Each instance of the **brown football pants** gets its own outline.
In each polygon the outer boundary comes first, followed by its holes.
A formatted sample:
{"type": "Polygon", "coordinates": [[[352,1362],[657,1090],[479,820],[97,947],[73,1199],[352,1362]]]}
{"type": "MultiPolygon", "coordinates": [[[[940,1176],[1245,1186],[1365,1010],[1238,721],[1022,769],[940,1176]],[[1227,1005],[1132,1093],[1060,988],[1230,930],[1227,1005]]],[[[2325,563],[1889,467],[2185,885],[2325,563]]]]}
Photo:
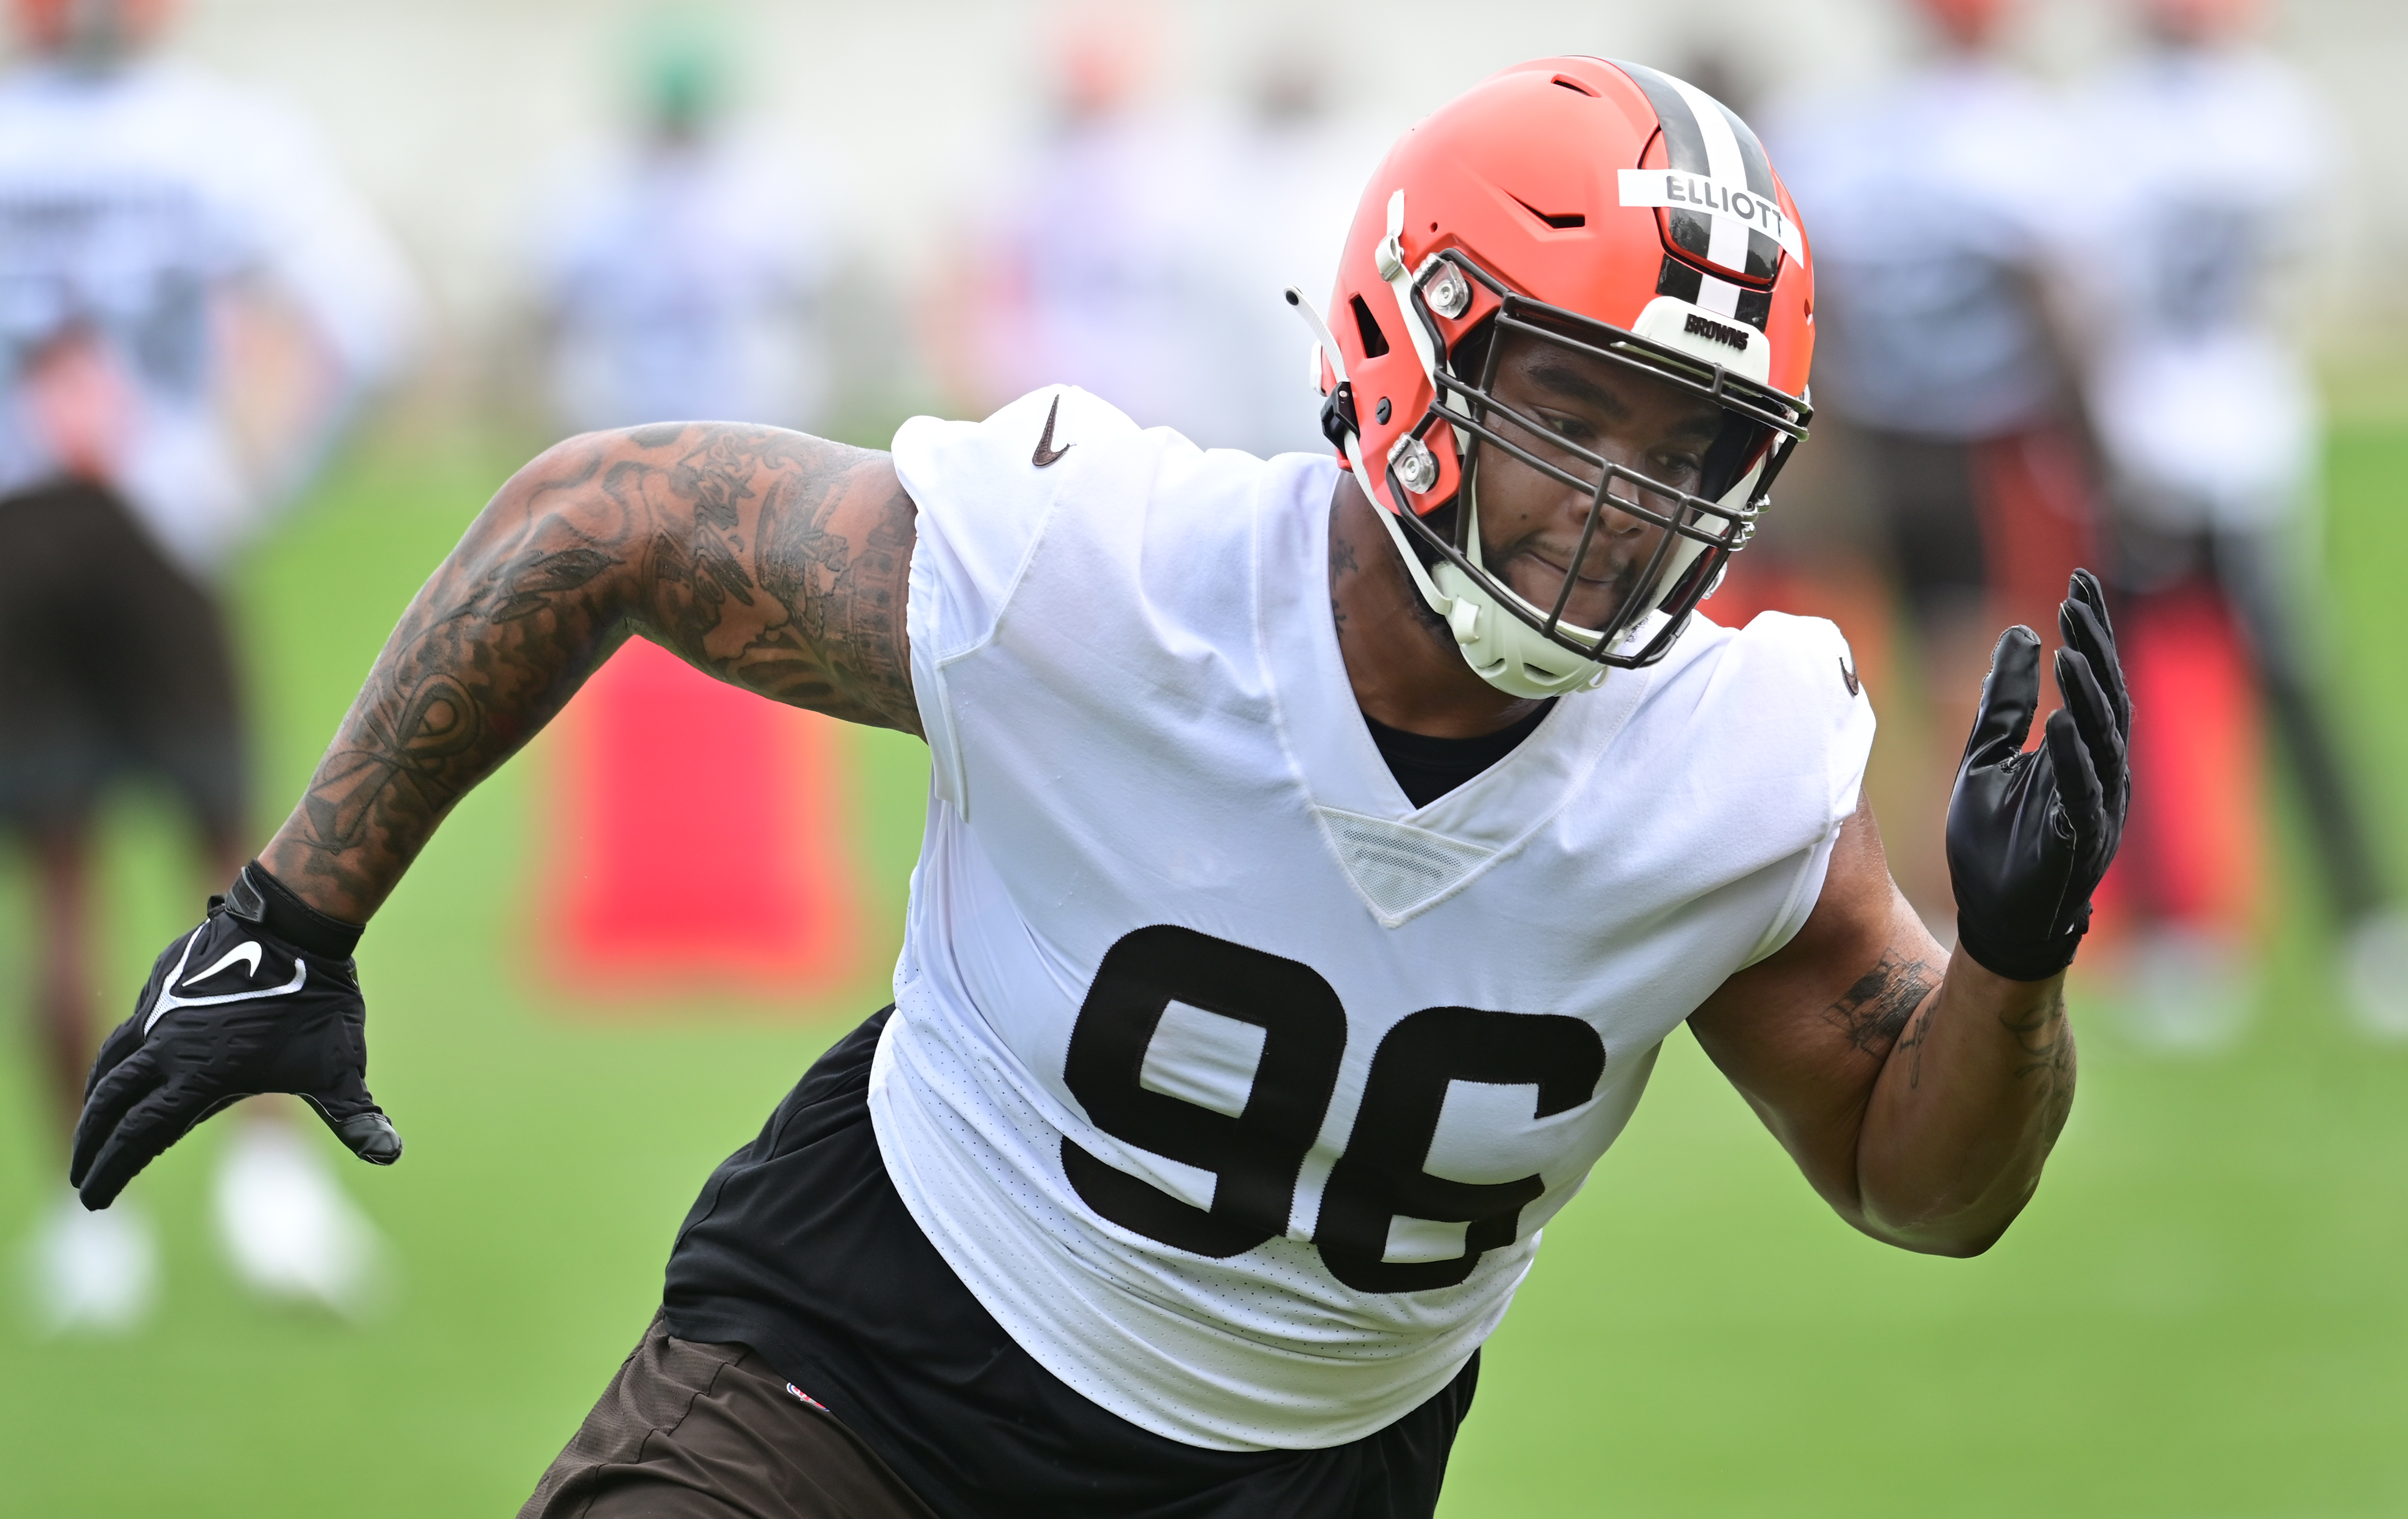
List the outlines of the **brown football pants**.
{"type": "Polygon", "coordinates": [[[882,1461],[826,1410],[806,1402],[756,1354],[743,1345],[697,1343],[672,1338],[658,1316],[520,1512],[519,1519],[936,1519],[931,1511],[897,1479],[882,1461]]]}

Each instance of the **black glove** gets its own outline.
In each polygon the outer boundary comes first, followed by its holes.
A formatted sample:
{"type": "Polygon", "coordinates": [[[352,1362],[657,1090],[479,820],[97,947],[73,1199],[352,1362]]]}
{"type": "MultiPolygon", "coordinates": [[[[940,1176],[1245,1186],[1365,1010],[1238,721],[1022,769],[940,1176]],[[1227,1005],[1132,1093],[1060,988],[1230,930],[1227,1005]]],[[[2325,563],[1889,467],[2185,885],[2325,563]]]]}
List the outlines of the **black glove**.
{"type": "Polygon", "coordinates": [[[365,1086],[364,1004],[351,956],[362,930],[310,909],[254,861],[243,868],[226,896],[211,896],[206,922],[161,953],[130,1017],[105,1039],[93,1069],[75,1139],[70,1180],[90,1210],[105,1209],[146,1165],[206,1118],[240,1098],[269,1092],[290,1092],[306,1099],[350,1149],[365,1160],[383,1166],[398,1158],[403,1143],[365,1086]]]}
{"type": "Polygon", "coordinates": [[[2000,640],[1951,799],[1946,829],[1947,855],[1957,905],[1960,947],[1985,967],[2012,980],[2042,981],[2069,966],[2090,917],[2090,897],[2115,854],[2130,797],[2127,752],[2132,713],[2100,584],[2087,570],[2076,570],[2058,617],[2064,643],[2055,661],[2055,676],[2065,708],[2050,715],[2042,747],[2028,753],[2021,749],[2039,704],[2039,638],[2026,626],[2013,627],[2000,640]]]}

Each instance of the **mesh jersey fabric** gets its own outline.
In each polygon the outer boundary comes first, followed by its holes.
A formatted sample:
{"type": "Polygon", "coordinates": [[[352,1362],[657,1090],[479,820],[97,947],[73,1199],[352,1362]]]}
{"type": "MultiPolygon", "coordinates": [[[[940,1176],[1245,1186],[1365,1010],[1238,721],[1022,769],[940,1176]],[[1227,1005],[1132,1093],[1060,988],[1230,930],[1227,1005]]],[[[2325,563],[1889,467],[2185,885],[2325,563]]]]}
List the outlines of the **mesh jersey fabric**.
{"type": "Polygon", "coordinates": [[[1627,1121],[1663,1038],[1731,973],[1784,944],[1813,905],[1838,827],[1854,807],[1873,723],[1830,624],[1769,613],[1739,631],[1700,619],[1665,662],[1563,700],[1506,759],[1425,807],[1414,807],[1381,759],[1348,685],[1328,611],[1326,551],[1334,463],[1201,451],[1166,430],[1141,431],[1096,398],[1064,388],[1033,394],[979,424],[914,420],[896,438],[896,468],[920,510],[909,609],[913,677],[935,776],[890,1020],[873,1070],[870,1111],[897,1195],[963,1283],[1039,1364],[1120,1417],[1182,1442],[1222,1450],[1327,1447],[1383,1427],[1446,1385],[1503,1313],[1550,1218],[1627,1121]],[[1032,452],[1053,416],[1053,462],[1032,452]]]}

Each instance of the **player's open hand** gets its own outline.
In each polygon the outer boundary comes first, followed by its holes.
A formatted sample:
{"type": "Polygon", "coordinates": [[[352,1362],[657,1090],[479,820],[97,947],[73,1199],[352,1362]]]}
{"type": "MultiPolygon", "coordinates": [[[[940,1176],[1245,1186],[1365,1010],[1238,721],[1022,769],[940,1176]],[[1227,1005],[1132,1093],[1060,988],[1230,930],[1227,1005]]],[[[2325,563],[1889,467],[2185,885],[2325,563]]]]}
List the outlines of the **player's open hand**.
{"type": "Polygon", "coordinates": [[[276,1091],[301,1096],[360,1158],[383,1166],[398,1158],[402,1141],[365,1086],[364,1005],[351,956],[360,930],[309,910],[254,862],[244,868],[226,897],[212,897],[207,920],[162,952],[129,1019],[107,1038],[93,1068],[75,1139],[70,1179],[87,1208],[105,1209],[144,1167],[204,1119],[242,1097],[276,1091]]]}
{"type": "Polygon", "coordinates": [[[1960,947],[1985,967],[2011,979],[2037,982],[2069,966],[2090,916],[2090,897],[2116,853],[2130,795],[2127,752],[2132,714],[2100,583],[2087,570],[2076,570],[2058,617],[2064,646],[2055,657],[2055,678],[2065,707],[2051,715],[2037,751],[2022,749],[2040,700],[2040,638],[2026,626],[2012,627],[1999,642],[1954,791],[1946,825],[1947,854],[1957,904],[1960,947]]]}

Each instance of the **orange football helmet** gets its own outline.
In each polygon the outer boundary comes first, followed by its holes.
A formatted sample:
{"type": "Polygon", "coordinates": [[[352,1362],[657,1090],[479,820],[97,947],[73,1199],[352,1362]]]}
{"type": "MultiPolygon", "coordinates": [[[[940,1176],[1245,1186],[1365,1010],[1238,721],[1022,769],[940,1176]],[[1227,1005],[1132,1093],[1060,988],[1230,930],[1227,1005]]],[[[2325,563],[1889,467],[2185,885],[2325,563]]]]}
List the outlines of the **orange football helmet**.
{"type": "Polygon", "coordinates": [[[1372,176],[1346,243],[1319,364],[1325,427],[1378,506],[1416,582],[1484,679],[1520,695],[1555,695],[1662,658],[1751,532],[1779,469],[1806,432],[1813,326],[1810,253],[1793,205],[1753,132],[1733,113],[1693,86],[1637,64],[1570,57],[1536,60],[1497,73],[1410,129],[1372,176]],[[1500,338],[1510,332],[1624,366],[1712,402],[1725,416],[1697,492],[1684,492],[1594,452],[1565,446],[1582,472],[1535,455],[1494,423],[1542,430],[1492,394],[1500,338]],[[1665,528],[1647,567],[1605,628],[1575,628],[1561,617],[1572,578],[1552,609],[1525,600],[1482,566],[1476,518],[1480,458],[1494,448],[1592,497],[1581,552],[1609,509],[1665,528]]]}

